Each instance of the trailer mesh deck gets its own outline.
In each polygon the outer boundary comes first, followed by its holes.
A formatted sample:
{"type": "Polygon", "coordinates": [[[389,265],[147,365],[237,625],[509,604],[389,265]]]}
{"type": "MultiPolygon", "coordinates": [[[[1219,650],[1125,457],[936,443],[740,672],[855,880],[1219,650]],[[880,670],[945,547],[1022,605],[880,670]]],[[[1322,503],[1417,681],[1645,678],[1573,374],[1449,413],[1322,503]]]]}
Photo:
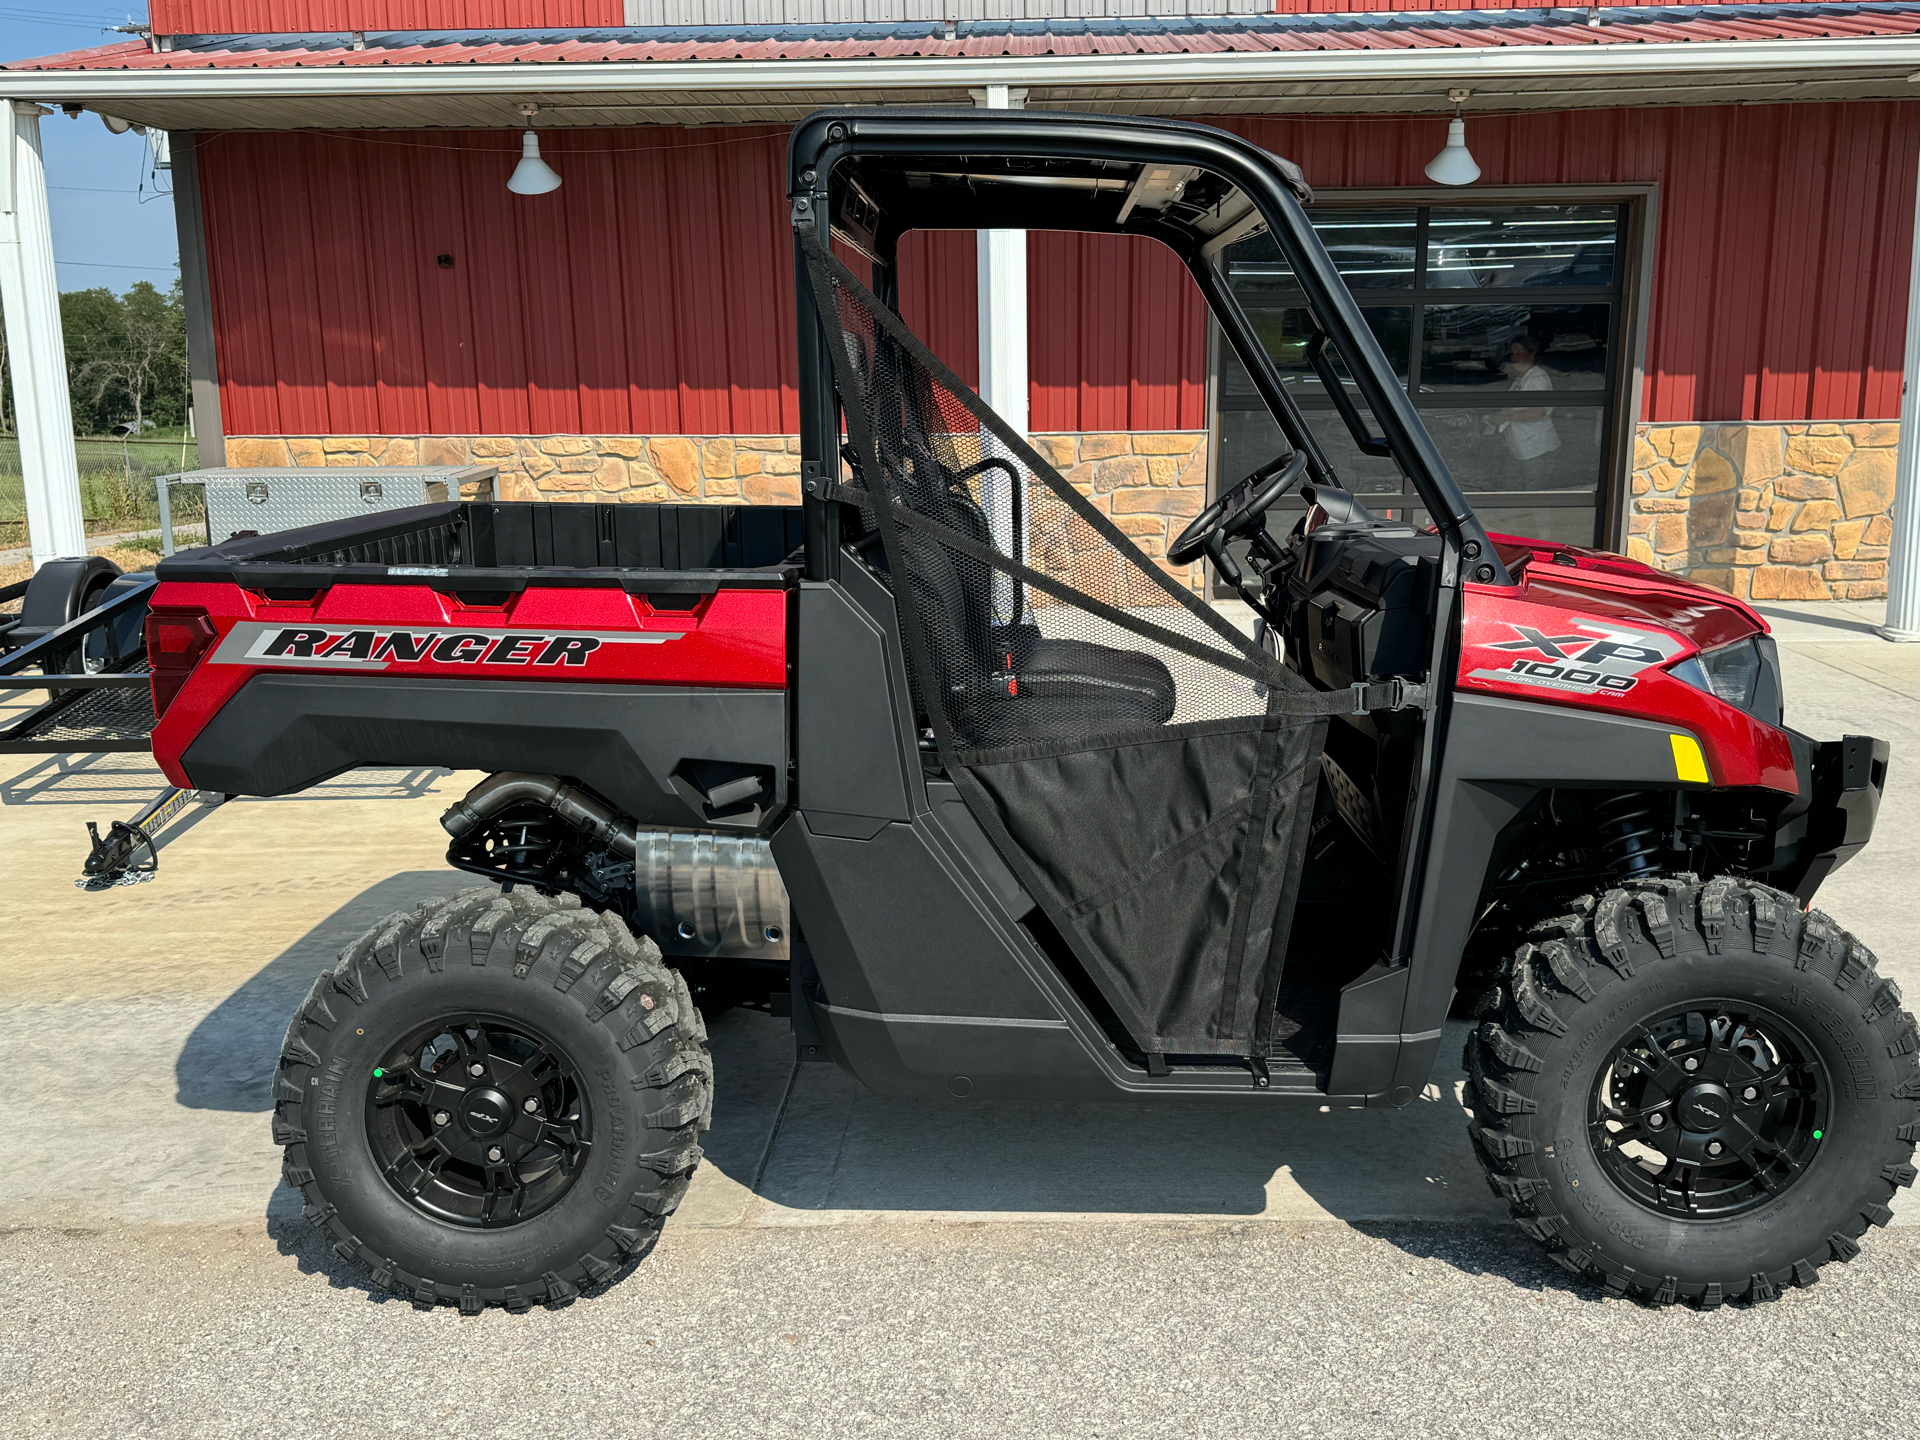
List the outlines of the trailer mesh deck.
{"type": "MultiPolygon", "coordinates": [[[[138,686],[62,691],[0,730],[0,753],[34,753],[57,752],[91,753],[145,751],[150,747],[149,736],[156,722],[150,688],[144,684],[138,686]]],[[[146,676],[145,661],[121,674],[146,676]]]]}

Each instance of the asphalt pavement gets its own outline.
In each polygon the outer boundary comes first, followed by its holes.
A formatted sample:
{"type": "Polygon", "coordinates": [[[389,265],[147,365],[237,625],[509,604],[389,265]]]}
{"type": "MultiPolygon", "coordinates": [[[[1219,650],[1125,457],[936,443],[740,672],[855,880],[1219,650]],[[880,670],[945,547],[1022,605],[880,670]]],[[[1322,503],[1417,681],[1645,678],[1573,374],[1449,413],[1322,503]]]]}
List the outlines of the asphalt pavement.
{"type": "MultiPolygon", "coordinates": [[[[342,777],[303,796],[204,811],[168,844],[153,882],[92,895],[73,888],[87,820],[130,815],[162,782],[141,757],[73,757],[0,766],[0,1046],[12,1084],[0,1171],[0,1432],[23,1435],[638,1435],[1915,1436],[1917,1417],[1917,1209],[1911,1192],[1857,1261],[1768,1307],[1653,1311],[1580,1287],[1512,1227],[1481,1181],[1465,1141],[1453,1044],[1425,1096],[1400,1112],[914,1103],[871,1096],[829,1066],[795,1067],[784,1021],[736,1010],[713,1027],[719,1087],[708,1161],[655,1254],[619,1285],[563,1309],[465,1318],[374,1292],[301,1221],[267,1133],[267,1080],[288,1012],[340,947],[381,914],[463,886],[442,862],[437,814],[473,777],[385,770],[342,777]]],[[[1917,650],[1872,639],[1870,608],[1833,606],[1777,612],[1792,723],[1821,737],[1862,730],[1894,741],[1894,765],[1874,844],[1825,888],[1821,904],[1872,947],[1909,997],[1917,996],[1917,650]]]]}

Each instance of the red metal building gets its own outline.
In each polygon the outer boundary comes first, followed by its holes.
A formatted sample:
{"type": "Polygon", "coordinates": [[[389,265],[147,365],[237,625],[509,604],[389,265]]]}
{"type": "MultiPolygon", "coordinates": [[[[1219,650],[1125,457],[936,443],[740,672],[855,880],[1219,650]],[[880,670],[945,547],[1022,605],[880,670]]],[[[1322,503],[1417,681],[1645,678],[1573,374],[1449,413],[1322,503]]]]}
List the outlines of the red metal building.
{"type": "MultiPolygon", "coordinates": [[[[795,417],[792,275],[781,171],[787,127],[818,103],[964,103],[1004,84],[1033,105],[1178,114],[1231,128],[1300,164],[1321,197],[1313,211],[1458,474],[1484,494],[1491,523],[1605,542],[1753,596],[1869,597],[1884,585],[1917,177],[1912,2],[1544,10],[1406,0],[1390,15],[1356,0],[1279,0],[1275,14],[1243,14],[1244,0],[1189,4],[1183,19],[1103,18],[1107,4],[1032,1],[1032,21],[903,21],[899,0],[855,3],[853,23],[752,23],[767,7],[740,0],[740,24],[713,24],[716,5],[652,0],[153,0],[151,39],[9,67],[0,89],[171,130],[202,424],[237,462],[492,457],[527,494],[767,496],[791,490],[795,417]],[[1516,339],[1538,348],[1557,390],[1554,469],[1526,473],[1497,441],[1501,358],[1516,339]],[[1480,181],[1451,191],[1423,175],[1443,133],[1458,90],[1480,181]],[[508,193],[526,102],[563,188],[539,198],[508,193]]],[[[1094,487],[1166,488],[1169,517],[1265,443],[1184,272],[1148,242],[1033,232],[1026,240],[1026,425],[1094,487]]],[[[965,378],[981,382],[979,253],[972,234],[940,233],[910,243],[903,312],[965,378]]],[[[1288,344],[1286,300],[1253,250],[1226,259],[1276,339],[1288,344]]]]}

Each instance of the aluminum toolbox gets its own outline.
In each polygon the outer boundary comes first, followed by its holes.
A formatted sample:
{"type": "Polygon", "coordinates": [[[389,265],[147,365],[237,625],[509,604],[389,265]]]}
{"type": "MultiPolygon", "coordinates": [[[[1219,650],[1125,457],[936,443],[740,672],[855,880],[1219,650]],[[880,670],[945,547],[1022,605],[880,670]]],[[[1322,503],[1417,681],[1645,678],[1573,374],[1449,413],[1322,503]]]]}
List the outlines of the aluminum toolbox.
{"type": "MultiPolygon", "coordinates": [[[[241,534],[265,534],[372,513],[452,500],[493,500],[498,467],[490,465],[407,467],[372,466],[202,469],[165,478],[164,486],[199,484],[204,487],[209,543],[218,544],[241,534]]],[[[162,489],[163,536],[167,553],[172,554],[170,509],[162,489]]]]}

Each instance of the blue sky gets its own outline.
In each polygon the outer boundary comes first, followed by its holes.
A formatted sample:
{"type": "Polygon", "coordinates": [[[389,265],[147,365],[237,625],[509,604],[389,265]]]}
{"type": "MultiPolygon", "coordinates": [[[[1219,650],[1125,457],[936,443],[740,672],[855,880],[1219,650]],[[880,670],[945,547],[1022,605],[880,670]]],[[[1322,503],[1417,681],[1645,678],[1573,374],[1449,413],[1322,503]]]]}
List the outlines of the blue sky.
{"type": "MultiPolygon", "coordinates": [[[[168,174],[152,172],[144,139],[132,133],[114,137],[91,111],[72,121],[57,111],[41,120],[59,288],[65,291],[105,286],[119,293],[142,278],[165,290],[176,271],[177,241],[168,174]]],[[[102,33],[109,26],[146,18],[144,3],[131,8],[93,0],[0,0],[0,62],[89,47],[126,38],[102,33]]]]}

